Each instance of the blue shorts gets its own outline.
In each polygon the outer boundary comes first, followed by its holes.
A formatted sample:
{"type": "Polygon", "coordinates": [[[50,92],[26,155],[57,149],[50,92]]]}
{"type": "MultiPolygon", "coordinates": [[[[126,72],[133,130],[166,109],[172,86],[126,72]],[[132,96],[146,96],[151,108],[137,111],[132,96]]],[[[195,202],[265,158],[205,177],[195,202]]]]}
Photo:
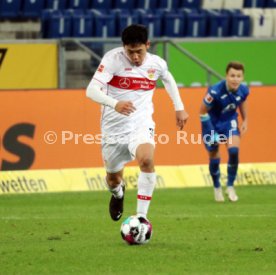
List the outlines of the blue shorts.
{"type": "MultiPolygon", "coordinates": [[[[238,123],[237,119],[233,119],[229,120],[221,122],[220,121],[215,124],[214,127],[217,134],[220,135],[222,143],[225,144],[225,141],[229,139],[229,137],[236,135],[236,136],[240,136],[240,132],[238,127],[238,123]]],[[[212,145],[205,144],[207,151],[212,152],[210,151],[215,151],[217,150],[220,143],[216,143],[212,145]]]]}

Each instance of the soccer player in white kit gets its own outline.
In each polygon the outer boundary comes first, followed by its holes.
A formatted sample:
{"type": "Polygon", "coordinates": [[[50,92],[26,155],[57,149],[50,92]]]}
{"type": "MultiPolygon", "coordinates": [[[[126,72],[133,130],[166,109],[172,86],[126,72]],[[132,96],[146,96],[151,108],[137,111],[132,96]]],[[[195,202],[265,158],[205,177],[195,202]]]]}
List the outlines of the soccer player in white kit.
{"type": "Polygon", "coordinates": [[[123,30],[122,37],[123,47],[116,48],[106,53],[102,59],[98,68],[87,88],[86,95],[94,101],[102,105],[102,116],[101,120],[102,138],[102,153],[106,171],[106,182],[108,187],[112,194],[109,206],[110,217],[117,222],[121,217],[123,213],[123,205],[125,188],[123,180],[123,170],[126,163],[136,159],[140,168],[140,173],[138,179],[137,210],[137,216],[141,216],[147,218],[148,209],[152,196],[156,180],[156,176],[154,166],[154,151],[155,147],[154,136],[154,132],[155,124],[152,118],[153,110],[152,96],[156,86],[157,78],[161,79],[173,102],[176,113],[176,123],[179,129],[182,130],[189,116],[184,109],[175,80],[168,70],[166,62],[161,58],[147,52],[151,43],[148,40],[148,32],[145,26],[141,25],[131,25],[123,30]]]}

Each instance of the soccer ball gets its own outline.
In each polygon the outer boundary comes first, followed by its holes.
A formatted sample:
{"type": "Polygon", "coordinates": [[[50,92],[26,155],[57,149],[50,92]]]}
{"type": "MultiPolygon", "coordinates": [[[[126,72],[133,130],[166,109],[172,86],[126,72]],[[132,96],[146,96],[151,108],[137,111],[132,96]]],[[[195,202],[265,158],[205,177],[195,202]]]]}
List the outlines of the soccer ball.
{"type": "Polygon", "coordinates": [[[150,222],[146,219],[142,217],[133,216],[129,216],[126,220],[125,219],[121,226],[121,235],[124,241],[131,245],[138,244],[143,244],[148,243],[152,235],[152,226],[150,222]]]}

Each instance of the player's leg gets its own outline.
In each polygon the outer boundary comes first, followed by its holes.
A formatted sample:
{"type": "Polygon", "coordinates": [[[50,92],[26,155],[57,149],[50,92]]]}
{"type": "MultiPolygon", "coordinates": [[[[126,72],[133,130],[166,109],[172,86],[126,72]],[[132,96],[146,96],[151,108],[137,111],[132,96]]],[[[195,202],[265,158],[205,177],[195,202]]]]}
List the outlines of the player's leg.
{"type": "Polygon", "coordinates": [[[106,183],[109,190],[112,194],[109,205],[109,210],[111,218],[115,221],[119,220],[121,217],[123,213],[124,196],[125,188],[123,181],[123,170],[121,170],[115,173],[111,173],[107,172],[106,177],[106,183]]]}
{"type": "Polygon", "coordinates": [[[210,119],[209,115],[207,116],[201,117],[202,132],[202,136],[205,147],[208,153],[209,159],[209,172],[211,176],[213,182],[214,190],[214,195],[215,201],[219,202],[223,202],[224,200],[222,189],[220,183],[220,161],[219,146],[217,138],[216,140],[216,135],[219,134],[215,130],[214,126],[210,119]]]}
{"type": "Polygon", "coordinates": [[[146,144],[141,144],[137,147],[136,152],[136,158],[139,165],[141,171],[138,178],[138,183],[137,204],[137,215],[142,216],[146,218],[150,204],[155,185],[156,181],[156,176],[154,168],[154,145],[150,143],[144,143],[146,144]]]}
{"type": "Polygon", "coordinates": [[[137,207],[137,214],[146,218],[151,200],[156,181],[156,176],[154,168],[154,151],[155,147],[154,134],[154,125],[149,125],[151,126],[139,129],[133,134],[128,147],[131,154],[137,161],[139,165],[140,169],[140,173],[138,178],[137,207]]]}
{"type": "Polygon", "coordinates": [[[213,181],[214,188],[219,188],[221,187],[220,180],[220,154],[218,148],[218,146],[215,150],[211,151],[208,152],[209,156],[209,171],[213,181]]]}
{"type": "Polygon", "coordinates": [[[109,205],[109,210],[111,218],[115,221],[119,220],[123,213],[124,194],[125,188],[123,181],[123,171],[125,163],[131,160],[131,157],[128,150],[127,144],[123,144],[117,143],[112,144],[104,143],[102,146],[102,153],[106,171],[106,181],[107,187],[112,194],[109,205]]]}
{"type": "Polygon", "coordinates": [[[220,161],[219,144],[217,143],[209,143],[207,142],[203,139],[205,147],[208,153],[209,159],[209,172],[211,176],[213,182],[214,190],[214,197],[215,201],[219,202],[223,202],[224,198],[220,182],[220,161]]]}
{"type": "Polygon", "coordinates": [[[113,195],[116,198],[122,198],[123,196],[123,170],[122,170],[115,173],[111,173],[107,172],[106,175],[106,183],[109,190],[113,195]]]}
{"type": "Polygon", "coordinates": [[[228,150],[228,160],[227,173],[228,177],[227,182],[227,192],[229,199],[229,200],[234,202],[238,200],[238,197],[235,191],[234,186],[234,182],[236,178],[238,169],[239,159],[240,135],[231,135],[228,140],[227,146],[228,150]]]}
{"type": "Polygon", "coordinates": [[[212,178],[214,189],[214,195],[215,201],[219,202],[223,202],[224,200],[224,198],[220,182],[220,159],[219,146],[217,146],[212,149],[214,150],[208,150],[209,160],[209,171],[212,178]]]}

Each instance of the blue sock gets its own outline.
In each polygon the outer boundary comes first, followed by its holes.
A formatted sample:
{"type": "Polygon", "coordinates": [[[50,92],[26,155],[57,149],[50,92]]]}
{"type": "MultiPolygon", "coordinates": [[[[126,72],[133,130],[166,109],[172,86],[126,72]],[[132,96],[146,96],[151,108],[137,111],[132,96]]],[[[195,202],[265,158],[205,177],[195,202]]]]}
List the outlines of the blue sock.
{"type": "Polygon", "coordinates": [[[228,155],[229,155],[227,171],[228,175],[227,185],[228,187],[232,187],[236,178],[238,168],[239,160],[239,148],[237,147],[232,147],[228,149],[228,155]]]}
{"type": "Polygon", "coordinates": [[[215,158],[217,159],[210,159],[209,165],[209,169],[213,182],[213,184],[215,188],[219,188],[220,186],[220,171],[219,167],[220,163],[220,158],[215,158]]]}

